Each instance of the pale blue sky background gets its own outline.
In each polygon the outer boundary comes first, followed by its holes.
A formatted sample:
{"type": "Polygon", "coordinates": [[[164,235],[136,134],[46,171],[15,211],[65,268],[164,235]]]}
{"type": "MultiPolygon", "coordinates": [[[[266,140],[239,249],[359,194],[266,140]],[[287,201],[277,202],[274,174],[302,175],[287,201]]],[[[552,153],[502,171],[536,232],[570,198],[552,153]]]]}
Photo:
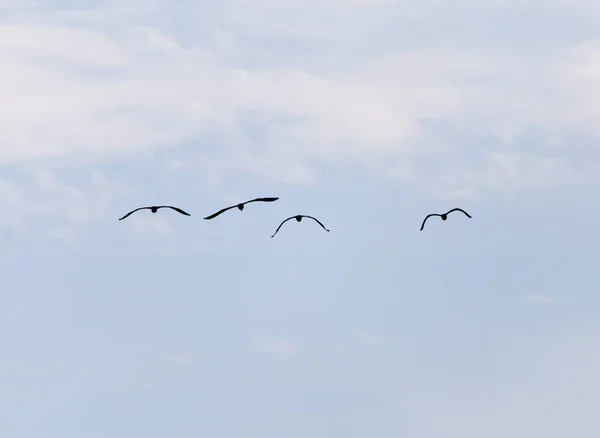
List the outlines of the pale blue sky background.
{"type": "Polygon", "coordinates": [[[596,438],[600,429],[600,304],[598,215],[600,86],[600,3],[591,0],[451,1],[302,0],[140,1],[0,1],[0,438],[253,438],[596,438]],[[280,196],[280,201],[231,211],[210,222],[201,219],[219,208],[258,196],[280,196]],[[176,204],[193,214],[189,219],[171,211],[141,212],[120,223],[116,219],[134,207],[166,203],[176,204]],[[319,217],[332,232],[328,234],[312,222],[288,223],[273,240],[269,237],[282,219],[299,212],[319,217]],[[431,222],[419,233],[424,215],[463,206],[474,218],[457,215],[431,222]]]}

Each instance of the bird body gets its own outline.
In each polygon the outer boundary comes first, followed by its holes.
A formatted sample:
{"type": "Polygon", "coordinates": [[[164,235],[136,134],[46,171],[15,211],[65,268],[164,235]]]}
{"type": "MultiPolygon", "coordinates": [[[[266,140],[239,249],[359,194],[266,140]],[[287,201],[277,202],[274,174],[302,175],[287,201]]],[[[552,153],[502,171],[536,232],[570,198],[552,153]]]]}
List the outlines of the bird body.
{"type": "Polygon", "coordinates": [[[268,197],[264,198],[258,198],[224,208],[213,214],[204,218],[206,220],[210,220],[229,210],[237,207],[241,211],[243,211],[245,204],[256,202],[273,202],[279,199],[278,197],[268,197]]]}
{"type": "Polygon", "coordinates": [[[159,209],[164,208],[169,208],[174,210],[182,214],[187,216],[191,216],[190,214],[176,207],[163,205],[164,206],[153,206],[141,207],[131,211],[124,216],[119,219],[119,221],[124,219],[126,218],[137,211],[146,209],[151,211],[152,213],[156,213],[159,209]]]}
{"type": "Polygon", "coordinates": [[[325,231],[329,232],[330,230],[325,227],[319,220],[311,216],[305,215],[296,215],[290,217],[286,219],[280,224],[275,233],[271,236],[272,238],[276,235],[283,224],[292,219],[296,219],[297,222],[301,222],[302,218],[304,217],[312,219],[318,223],[325,231]]]}
{"type": "Polygon", "coordinates": [[[444,221],[448,220],[447,219],[448,214],[455,211],[459,211],[465,214],[468,218],[472,218],[467,212],[459,208],[454,208],[445,213],[441,214],[430,214],[426,216],[422,223],[420,230],[421,231],[423,230],[425,223],[429,217],[435,216],[439,216],[444,221]]]}

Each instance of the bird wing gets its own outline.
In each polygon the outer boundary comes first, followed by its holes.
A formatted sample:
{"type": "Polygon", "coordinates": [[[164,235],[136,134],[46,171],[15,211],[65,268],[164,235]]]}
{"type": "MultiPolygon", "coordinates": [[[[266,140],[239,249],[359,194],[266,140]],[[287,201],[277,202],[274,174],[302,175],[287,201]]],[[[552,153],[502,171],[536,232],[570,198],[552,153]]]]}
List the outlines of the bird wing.
{"type": "Polygon", "coordinates": [[[325,227],[319,220],[314,217],[311,216],[303,215],[305,217],[310,218],[317,222],[323,229],[329,232],[330,230],[325,227]]]}
{"type": "Polygon", "coordinates": [[[278,197],[265,197],[263,198],[256,198],[245,202],[242,204],[245,204],[253,202],[273,202],[279,199],[278,197]]]}
{"type": "Polygon", "coordinates": [[[150,207],[141,207],[131,211],[124,216],[119,219],[119,221],[124,219],[136,212],[140,210],[146,209],[150,209],[150,207]]]}
{"type": "Polygon", "coordinates": [[[420,229],[421,232],[424,228],[425,223],[429,217],[436,216],[440,216],[441,218],[441,214],[428,214],[423,221],[420,229]]]}
{"type": "Polygon", "coordinates": [[[224,208],[213,214],[204,218],[206,220],[208,220],[214,218],[228,210],[236,207],[238,205],[233,205],[235,206],[231,206],[224,208]]]}
{"type": "MultiPolygon", "coordinates": [[[[247,201],[242,203],[241,205],[244,205],[253,202],[273,202],[279,199],[278,197],[269,197],[265,198],[258,198],[247,201]]],[[[214,218],[228,210],[236,207],[241,204],[237,204],[232,206],[223,209],[211,215],[204,218],[204,219],[208,220],[214,218]]]]}
{"type": "Polygon", "coordinates": [[[278,227],[275,233],[271,236],[272,238],[277,234],[279,230],[285,222],[289,221],[290,220],[295,218],[296,217],[295,215],[288,218],[281,222],[281,223],[278,227]]]}
{"type": "Polygon", "coordinates": [[[450,210],[445,214],[448,214],[455,211],[459,211],[465,214],[467,217],[472,218],[467,212],[459,208],[455,208],[450,210]]]}
{"type": "Polygon", "coordinates": [[[187,216],[191,216],[190,214],[186,212],[179,208],[172,206],[160,206],[157,208],[169,208],[174,210],[182,214],[187,216]]]}

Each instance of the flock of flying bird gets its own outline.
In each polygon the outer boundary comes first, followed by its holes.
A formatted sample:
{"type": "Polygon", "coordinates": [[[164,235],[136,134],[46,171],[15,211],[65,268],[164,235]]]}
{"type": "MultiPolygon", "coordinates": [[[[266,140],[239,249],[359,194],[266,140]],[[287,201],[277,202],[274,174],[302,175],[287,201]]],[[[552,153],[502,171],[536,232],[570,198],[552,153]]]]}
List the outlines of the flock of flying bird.
{"type": "MultiPolygon", "coordinates": [[[[258,198],[224,208],[211,215],[204,218],[206,221],[214,218],[231,209],[238,208],[241,212],[246,204],[254,202],[273,202],[278,200],[278,197],[266,197],[264,198],[258,198]]],[[[155,213],[162,208],[169,208],[174,210],[183,215],[190,216],[190,214],[179,208],[172,206],[165,205],[161,206],[153,206],[141,207],[131,211],[118,220],[122,220],[140,210],[149,210],[153,213],[155,213]]],[[[275,232],[271,237],[273,238],[279,231],[283,224],[292,219],[296,219],[299,223],[304,217],[315,220],[325,231],[330,232],[319,220],[312,216],[304,215],[294,215],[283,220],[278,227],[275,232]]],[[[447,215],[455,211],[459,211],[465,214],[469,218],[473,218],[467,212],[459,208],[454,208],[443,214],[434,213],[427,215],[423,221],[420,230],[422,231],[428,218],[434,216],[439,216],[443,221],[447,220],[447,215]]]]}

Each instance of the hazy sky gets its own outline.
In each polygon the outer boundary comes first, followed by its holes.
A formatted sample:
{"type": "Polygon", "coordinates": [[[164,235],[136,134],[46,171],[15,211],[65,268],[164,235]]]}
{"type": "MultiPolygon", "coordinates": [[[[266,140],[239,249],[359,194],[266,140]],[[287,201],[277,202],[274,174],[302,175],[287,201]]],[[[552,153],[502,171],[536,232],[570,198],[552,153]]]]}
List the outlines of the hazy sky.
{"type": "Polygon", "coordinates": [[[0,0],[0,438],[596,438],[600,429],[600,283],[598,279],[600,150],[600,1],[594,0],[512,0],[398,1],[388,0],[50,1],[0,0]],[[258,196],[280,196],[276,203],[250,205],[205,222],[202,218],[222,207],[258,196]],[[183,207],[191,218],[166,210],[137,213],[121,223],[116,219],[135,207],[165,203],[183,207]],[[459,205],[474,216],[432,220],[419,232],[424,215],[459,205]],[[274,239],[269,238],[281,220],[300,213],[318,216],[331,232],[309,221],[287,223],[274,239]]]}

